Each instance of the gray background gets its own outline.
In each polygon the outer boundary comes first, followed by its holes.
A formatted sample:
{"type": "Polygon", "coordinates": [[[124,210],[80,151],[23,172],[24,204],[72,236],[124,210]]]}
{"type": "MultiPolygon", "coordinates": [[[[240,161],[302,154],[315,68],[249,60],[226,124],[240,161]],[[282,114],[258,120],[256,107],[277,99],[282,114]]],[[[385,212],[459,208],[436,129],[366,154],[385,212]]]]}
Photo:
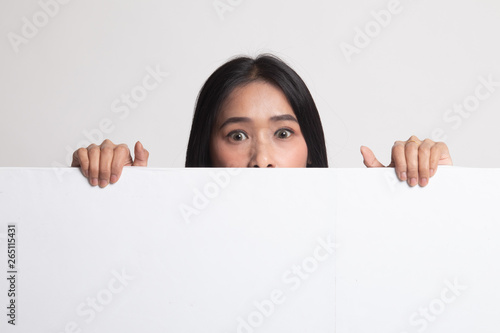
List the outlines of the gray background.
{"type": "Polygon", "coordinates": [[[207,77],[219,66],[233,56],[243,54],[254,56],[263,52],[271,52],[279,56],[295,69],[308,85],[320,112],[326,136],[330,165],[334,167],[363,167],[359,145],[370,146],[382,163],[388,163],[393,142],[406,139],[413,134],[421,138],[437,138],[433,131],[440,128],[445,135],[455,165],[475,167],[500,167],[500,155],[496,146],[499,123],[500,87],[496,87],[472,112],[462,115],[450,113],[454,105],[470,101],[482,77],[500,81],[500,0],[400,0],[399,13],[391,15],[390,23],[374,32],[370,42],[348,61],[341,49],[342,43],[354,44],[357,29],[376,28],[374,14],[387,9],[392,1],[270,1],[220,0],[230,9],[219,16],[212,0],[180,1],[115,1],[75,0],[54,6],[55,0],[29,1],[0,1],[0,139],[0,166],[69,166],[72,151],[88,141],[86,133],[91,133],[91,141],[105,137],[116,143],[126,143],[131,147],[139,139],[151,153],[148,165],[156,167],[182,167],[197,93],[207,77]],[[158,67],[170,74],[125,117],[112,111],[112,104],[141,84],[149,69],[158,67]],[[38,31],[16,48],[11,41],[13,33],[21,37],[26,21],[39,23],[38,31]],[[107,119],[113,123],[106,134],[99,131],[99,124],[107,119]],[[52,15],[43,14],[43,6],[48,7],[52,15]]]}

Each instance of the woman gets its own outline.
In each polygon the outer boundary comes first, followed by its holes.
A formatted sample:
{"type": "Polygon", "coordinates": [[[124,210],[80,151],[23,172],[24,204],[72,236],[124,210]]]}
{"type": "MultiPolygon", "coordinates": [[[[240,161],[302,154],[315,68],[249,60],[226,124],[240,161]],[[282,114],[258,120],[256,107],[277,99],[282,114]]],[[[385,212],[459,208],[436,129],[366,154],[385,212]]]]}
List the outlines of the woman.
{"type": "MultiPolygon", "coordinates": [[[[312,97],[304,82],[295,71],[274,55],[263,54],[254,59],[247,57],[238,57],[219,67],[206,81],[199,94],[196,106],[187,151],[185,167],[328,167],[326,147],[320,117],[312,97]]],[[[86,148],[81,148],[74,152],[72,166],[79,167],[93,186],[105,187],[118,181],[124,166],[147,166],[149,153],[138,141],[134,147],[135,157],[134,161],[126,144],[115,145],[108,139],[100,145],[92,144],[86,148]]],[[[412,186],[426,186],[430,177],[434,176],[438,165],[453,165],[446,144],[427,139],[422,141],[413,135],[408,141],[396,141],[392,149],[392,160],[389,167],[395,167],[398,178],[412,186]]],[[[368,147],[360,147],[366,167],[383,167],[368,147]]]]}

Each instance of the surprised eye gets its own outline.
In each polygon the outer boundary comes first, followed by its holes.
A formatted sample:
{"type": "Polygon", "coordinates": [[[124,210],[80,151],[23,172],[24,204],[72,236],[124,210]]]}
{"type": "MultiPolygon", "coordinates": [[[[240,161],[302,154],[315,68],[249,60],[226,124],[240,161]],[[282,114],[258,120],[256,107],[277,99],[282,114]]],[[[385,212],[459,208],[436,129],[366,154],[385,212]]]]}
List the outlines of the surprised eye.
{"type": "Polygon", "coordinates": [[[277,131],[276,134],[280,139],[285,139],[291,136],[293,132],[294,131],[292,131],[288,129],[281,129],[277,131]]]}
{"type": "Polygon", "coordinates": [[[244,132],[240,131],[234,131],[228,134],[228,135],[232,140],[237,141],[242,141],[248,138],[246,134],[244,132]]]}

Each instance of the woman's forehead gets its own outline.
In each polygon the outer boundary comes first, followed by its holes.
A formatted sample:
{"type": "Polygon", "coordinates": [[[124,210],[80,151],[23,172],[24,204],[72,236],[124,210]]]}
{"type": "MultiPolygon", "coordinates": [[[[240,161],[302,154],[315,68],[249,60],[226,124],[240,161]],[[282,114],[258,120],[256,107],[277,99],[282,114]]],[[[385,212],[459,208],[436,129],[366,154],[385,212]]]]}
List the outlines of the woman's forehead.
{"type": "Polygon", "coordinates": [[[233,117],[244,117],[264,119],[268,119],[272,117],[287,114],[294,115],[293,110],[289,104],[287,98],[281,90],[273,85],[266,82],[256,81],[240,87],[235,88],[227,98],[222,107],[218,118],[219,122],[226,118],[233,117]]]}

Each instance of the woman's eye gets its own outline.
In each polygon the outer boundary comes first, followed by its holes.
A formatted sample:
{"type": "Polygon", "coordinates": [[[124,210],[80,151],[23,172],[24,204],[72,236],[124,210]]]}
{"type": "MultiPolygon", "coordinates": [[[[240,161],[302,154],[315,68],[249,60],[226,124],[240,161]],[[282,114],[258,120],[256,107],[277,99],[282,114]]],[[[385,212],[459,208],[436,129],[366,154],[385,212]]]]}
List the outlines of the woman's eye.
{"type": "Polygon", "coordinates": [[[240,131],[235,131],[228,134],[228,136],[233,140],[238,141],[242,141],[248,138],[246,134],[244,132],[240,131]]]}
{"type": "Polygon", "coordinates": [[[276,133],[279,139],[285,139],[291,136],[293,132],[293,131],[286,129],[281,129],[276,132],[276,133]]]}

